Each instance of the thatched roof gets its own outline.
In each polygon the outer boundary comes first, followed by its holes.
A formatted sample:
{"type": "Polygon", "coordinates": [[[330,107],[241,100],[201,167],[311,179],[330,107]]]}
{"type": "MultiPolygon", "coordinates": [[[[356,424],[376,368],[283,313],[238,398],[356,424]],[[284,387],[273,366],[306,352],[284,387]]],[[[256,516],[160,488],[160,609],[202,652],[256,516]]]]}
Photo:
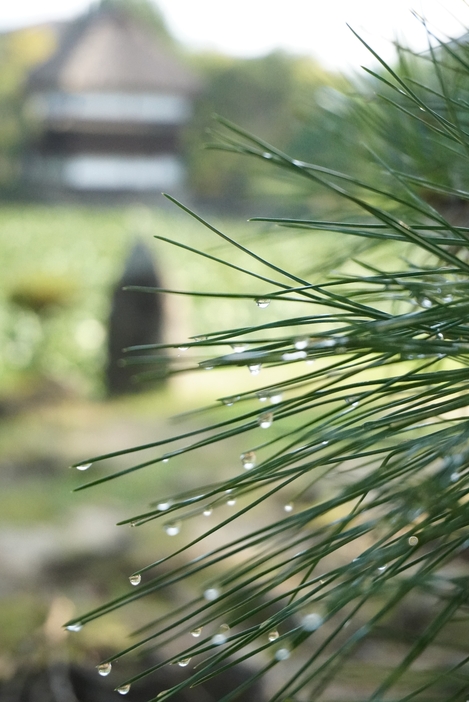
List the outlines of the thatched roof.
{"type": "Polygon", "coordinates": [[[187,94],[197,91],[199,84],[197,76],[172,54],[166,46],[127,15],[114,11],[94,11],[69,25],[60,38],[58,50],[51,58],[31,73],[29,84],[31,90],[38,91],[91,92],[97,91],[116,92],[165,92],[187,94]]]}

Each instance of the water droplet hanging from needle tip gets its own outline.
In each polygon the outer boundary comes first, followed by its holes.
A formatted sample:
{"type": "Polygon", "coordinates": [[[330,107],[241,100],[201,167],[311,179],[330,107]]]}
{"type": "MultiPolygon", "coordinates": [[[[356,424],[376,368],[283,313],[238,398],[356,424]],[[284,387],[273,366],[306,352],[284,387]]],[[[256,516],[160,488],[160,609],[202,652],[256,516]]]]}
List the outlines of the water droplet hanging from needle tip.
{"type": "Polygon", "coordinates": [[[108,676],[111,672],[112,668],[112,664],[109,662],[105,663],[103,663],[97,666],[97,669],[100,676],[104,677],[108,676]]]}

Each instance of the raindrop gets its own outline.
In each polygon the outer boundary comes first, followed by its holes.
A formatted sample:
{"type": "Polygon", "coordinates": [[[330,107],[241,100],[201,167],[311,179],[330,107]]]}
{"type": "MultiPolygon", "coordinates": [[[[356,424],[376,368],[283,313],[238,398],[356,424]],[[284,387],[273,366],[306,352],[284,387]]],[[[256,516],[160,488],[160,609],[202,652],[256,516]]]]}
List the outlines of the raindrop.
{"type": "Polygon", "coordinates": [[[141,575],[139,574],[134,574],[129,577],[129,581],[131,585],[136,586],[140,584],[141,580],[141,575]]]}
{"type": "Polygon", "coordinates": [[[427,309],[431,308],[433,303],[432,302],[429,298],[425,297],[420,297],[417,301],[419,305],[425,309],[427,309]]]}
{"type": "Polygon", "coordinates": [[[209,507],[210,508],[206,508],[203,512],[203,515],[206,517],[208,517],[212,515],[213,511],[213,509],[209,507]]]}
{"type": "Polygon", "coordinates": [[[233,348],[234,353],[242,353],[247,350],[247,345],[240,343],[235,343],[231,345],[232,350],[233,348]]]}
{"type": "Polygon", "coordinates": [[[378,569],[377,569],[379,573],[384,573],[386,570],[386,565],[378,567],[378,569]]]}
{"type": "Polygon", "coordinates": [[[444,303],[449,303],[453,301],[453,296],[450,294],[446,294],[442,299],[444,303]]]}
{"type": "Polygon", "coordinates": [[[272,159],[273,157],[271,153],[267,152],[263,152],[262,157],[266,159],[272,159]]]}
{"type": "Polygon", "coordinates": [[[169,461],[169,457],[165,456],[164,458],[163,456],[162,462],[164,463],[168,463],[169,461]]]}
{"type": "Polygon", "coordinates": [[[97,666],[97,668],[99,675],[104,677],[108,676],[111,672],[112,668],[112,664],[109,662],[105,663],[103,663],[97,666]]]}
{"type": "Polygon", "coordinates": [[[346,403],[354,407],[358,406],[359,402],[356,396],[350,396],[345,399],[346,403]]]}
{"type": "Polygon", "coordinates": [[[295,159],[293,159],[292,162],[293,165],[298,166],[302,166],[304,165],[302,161],[295,159]]]}
{"type": "Polygon", "coordinates": [[[230,397],[224,398],[222,399],[222,403],[227,406],[232,406],[235,402],[239,401],[240,397],[241,396],[232,396],[234,397],[230,397]]]}
{"type": "Polygon", "coordinates": [[[249,452],[242,453],[240,457],[242,465],[247,470],[254,468],[256,464],[256,455],[254,451],[247,451],[249,452]]]}
{"type": "Polygon", "coordinates": [[[225,503],[229,506],[234,506],[236,504],[236,500],[233,498],[231,498],[225,503]]]}
{"type": "Polygon", "coordinates": [[[266,391],[261,391],[257,393],[257,396],[260,402],[264,402],[268,399],[268,395],[266,391]]]}
{"type": "Polygon", "coordinates": [[[190,663],[191,659],[189,656],[188,658],[184,658],[179,660],[178,662],[178,666],[183,667],[185,667],[190,663]]]}
{"type": "Polygon", "coordinates": [[[66,630],[73,632],[77,632],[81,630],[83,626],[80,622],[72,624],[66,626],[66,630]]]}
{"type": "Polygon", "coordinates": [[[261,368],[261,364],[252,364],[248,366],[249,371],[251,374],[252,375],[258,375],[260,372],[261,368]]]}
{"type": "Polygon", "coordinates": [[[257,422],[260,427],[264,429],[271,427],[274,418],[272,413],[268,412],[270,413],[265,413],[260,415],[258,418],[257,422]]]}
{"type": "Polygon", "coordinates": [[[271,642],[275,640],[279,637],[279,633],[277,630],[273,630],[268,633],[268,640],[271,642]]]}
{"type": "Polygon", "coordinates": [[[171,506],[171,502],[169,501],[165,501],[157,504],[157,509],[160,511],[167,511],[171,506]]]}
{"type": "Polygon", "coordinates": [[[312,632],[316,630],[321,626],[323,622],[323,618],[317,613],[312,613],[304,616],[301,622],[301,626],[305,631],[312,632]]]}
{"type": "Polygon", "coordinates": [[[294,344],[295,349],[299,350],[303,350],[307,348],[309,343],[309,339],[306,337],[297,337],[299,338],[295,339],[294,344]]]}
{"type": "Polygon", "coordinates": [[[410,546],[417,546],[419,542],[419,540],[417,536],[411,536],[410,538],[409,536],[408,542],[410,546]]]}
{"type": "Polygon", "coordinates": [[[262,309],[266,308],[270,305],[270,301],[269,299],[259,298],[255,300],[256,305],[260,308],[262,309]]]}
{"type": "Polygon", "coordinates": [[[227,624],[222,624],[219,628],[218,633],[213,636],[211,640],[214,645],[220,645],[224,644],[227,640],[230,630],[230,626],[227,624]]]}
{"type": "Polygon", "coordinates": [[[290,656],[290,651],[286,648],[279,648],[275,653],[275,659],[278,661],[282,661],[288,659],[290,656]]]}
{"type": "Polygon", "coordinates": [[[172,522],[165,525],[164,524],[164,528],[167,535],[172,536],[178,535],[180,532],[180,523],[174,522],[172,522]]]}
{"type": "Polygon", "coordinates": [[[117,688],[117,692],[122,695],[127,695],[130,690],[131,685],[129,684],[125,684],[127,685],[123,685],[117,688]]]}
{"type": "Polygon", "coordinates": [[[78,465],[76,467],[77,470],[83,471],[87,470],[91,467],[92,463],[90,462],[88,463],[86,463],[78,465]]]}
{"type": "Polygon", "coordinates": [[[213,636],[211,640],[214,645],[221,645],[227,642],[227,638],[226,634],[222,633],[218,633],[213,636]]]}
{"type": "Polygon", "coordinates": [[[298,351],[288,352],[282,354],[282,360],[287,361],[303,360],[307,358],[307,352],[303,350],[298,351]]]}
{"type": "Polygon", "coordinates": [[[289,504],[284,505],[284,511],[287,512],[292,512],[293,510],[293,504],[291,503],[287,503],[289,504]]]}
{"type": "Polygon", "coordinates": [[[220,592],[218,588],[214,587],[210,587],[205,590],[203,594],[204,598],[208,601],[212,601],[216,599],[220,596],[220,592]]]}
{"type": "Polygon", "coordinates": [[[189,347],[187,346],[179,346],[178,349],[179,351],[183,352],[187,351],[189,347]]]}
{"type": "Polygon", "coordinates": [[[203,369],[208,370],[208,371],[213,369],[215,367],[212,365],[208,365],[204,362],[203,362],[199,364],[203,369]]]}
{"type": "Polygon", "coordinates": [[[279,404],[282,400],[282,394],[280,393],[275,393],[277,394],[272,394],[270,397],[270,403],[273,404],[279,404]]]}
{"type": "Polygon", "coordinates": [[[199,638],[202,632],[202,627],[199,627],[195,628],[190,632],[191,636],[195,638],[199,638]]]}

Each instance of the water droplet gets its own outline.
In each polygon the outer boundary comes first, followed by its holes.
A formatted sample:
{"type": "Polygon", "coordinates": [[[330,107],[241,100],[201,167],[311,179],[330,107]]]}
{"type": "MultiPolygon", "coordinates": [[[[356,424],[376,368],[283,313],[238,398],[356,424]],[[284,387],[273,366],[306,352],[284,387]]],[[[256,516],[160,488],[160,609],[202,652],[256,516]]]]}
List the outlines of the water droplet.
{"type": "Polygon", "coordinates": [[[129,684],[125,684],[127,685],[123,685],[117,688],[117,692],[122,695],[126,695],[130,691],[131,685],[129,684]]]}
{"type": "Polygon", "coordinates": [[[255,300],[256,305],[260,308],[262,309],[267,308],[270,304],[270,299],[259,298],[255,300]]]}
{"type": "Polygon", "coordinates": [[[163,463],[167,463],[169,462],[169,458],[168,456],[164,456],[162,460],[163,463]]]}
{"type": "Polygon", "coordinates": [[[287,352],[283,354],[282,355],[282,360],[287,361],[303,360],[307,358],[307,352],[303,350],[299,350],[301,351],[297,351],[287,352]]]}
{"type": "Polygon", "coordinates": [[[274,417],[272,413],[268,412],[268,413],[261,414],[258,418],[257,422],[260,427],[264,429],[271,427],[274,417]]]}
{"type": "Polygon", "coordinates": [[[129,581],[131,585],[136,586],[140,584],[141,580],[141,575],[139,574],[134,574],[129,577],[129,581]]]}
{"type": "Polygon", "coordinates": [[[317,630],[321,626],[323,622],[323,618],[317,613],[311,613],[304,616],[301,622],[301,625],[304,630],[310,632],[317,630]]]}
{"type": "Polygon", "coordinates": [[[179,346],[178,349],[179,351],[183,352],[187,351],[189,347],[187,346],[179,346]]]}
{"type": "Polygon", "coordinates": [[[82,464],[76,466],[76,469],[82,471],[88,470],[92,465],[91,461],[90,463],[86,463],[82,464]]]}
{"type": "Polygon", "coordinates": [[[250,451],[243,453],[240,457],[243,467],[247,470],[249,470],[255,467],[256,463],[256,455],[254,451],[250,451]]]}
{"type": "Polygon", "coordinates": [[[213,509],[209,507],[203,510],[203,516],[208,517],[212,515],[213,511],[213,509]]]}
{"type": "Polygon", "coordinates": [[[222,633],[217,633],[212,637],[211,642],[215,645],[221,645],[227,642],[227,638],[226,634],[222,633]]]}
{"type": "Polygon", "coordinates": [[[185,667],[190,663],[191,659],[189,656],[188,658],[184,658],[179,660],[178,662],[178,666],[183,667],[185,667]]]}
{"type": "Polygon", "coordinates": [[[289,504],[284,505],[284,511],[287,512],[292,512],[294,507],[292,503],[287,503],[289,504]]]}
{"type": "Polygon", "coordinates": [[[222,400],[222,403],[227,406],[231,406],[236,402],[240,400],[240,396],[234,396],[232,397],[223,398],[222,400]]]}
{"type": "Polygon", "coordinates": [[[359,402],[358,398],[355,396],[351,396],[346,398],[345,397],[345,402],[353,407],[354,407],[358,406],[359,402]]]}
{"type": "Polygon", "coordinates": [[[294,344],[295,349],[299,350],[303,350],[307,348],[309,343],[309,338],[307,337],[297,337],[299,338],[295,339],[294,344]]]}
{"type": "Polygon", "coordinates": [[[277,630],[273,630],[268,633],[268,640],[272,642],[272,641],[276,640],[279,636],[279,632],[277,630]]]}
{"type": "Polygon", "coordinates": [[[236,504],[236,500],[233,498],[231,498],[225,503],[229,506],[234,506],[236,504]]]}
{"type": "Polygon", "coordinates": [[[265,391],[261,391],[257,393],[257,396],[260,402],[264,402],[267,401],[268,397],[268,393],[265,391]]]}
{"type": "Polygon", "coordinates": [[[261,364],[250,364],[252,365],[248,365],[249,372],[254,376],[259,374],[261,370],[261,364]]]}
{"type": "Polygon", "coordinates": [[[290,653],[289,649],[285,648],[279,648],[275,653],[275,659],[278,661],[282,661],[287,659],[290,657],[290,653]]]}
{"type": "Polygon", "coordinates": [[[108,676],[111,672],[112,668],[112,664],[109,662],[105,663],[103,663],[97,666],[97,668],[99,675],[104,677],[108,676]]]}
{"type": "Polygon", "coordinates": [[[172,522],[165,525],[164,524],[164,528],[167,535],[172,536],[178,535],[180,532],[181,525],[177,522],[172,522]]]}
{"type": "Polygon", "coordinates": [[[419,542],[419,540],[417,536],[413,535],[414,536],[409,537],[408,542],[410,546],[417,546],[419,542]]]}
{"type": "Polygon", "coordinates": [[[453,296],[450,294],[446,294],[442,299],[444,303],[449,303],[453,301],[453,296]]]}
{"type": "Polygon", "coordinates": [[[136,521],[131,521],[129,526],[132,527],[136,527],[138,524],[138,522],[136,521]]]}
{"type": "Polygon", "coordinates": [[[81,623],[77,622],[78,623],[71,624],[67,626],[66,625],[66,630],[73,632],[78,632],[82,629],[83,625],[81,623]]]}
{"type": "Polygon", "coordinates": [[[204,598],[208,601],[212,601],[216,599],[220,596],[220,592],[218,588],[214,587],[210,587],[205,590],[203,594],[204,598]]]}
{"type": "Polygon", "coordinates": [[[418,304],[425,309],[428,309],[432,307],[432,301],[428,298],[424,296],[417,299],[418,304]]]}
{"type": "Polygon", "coordinates": [[[378,567],[378,569],[377,569],[379,573],[384,573],[386,570],[386,565],[378,567]]]}
{"type": "Polygon", "coordinates": [[[202,627],[197,627],[190,632],[191,636],[195,638],[199,638],[202,632],[202,627]]]}
{"type": "Polygon", "coordinates": [[[246,345],[242,343],[235,343],[231,345],[231,347],[235,354],[236,353],[242,353],[247,350],[247,345],[246,345]]]}
{"type": "Polygon", "coordinates": [[[219,628],[218,633],[213,636],[211,640],[213,644],[218,645],[224,644],[227,640],[230,630],[229,624],[222,624],[219,628]]]}
{"type": "Polygon", "coordinates": [[[270,396],[270,403],[273,404],[279,404],[282,400],[282,394],[280,393],[275,393],[270,396]]]}
{"type": "Polygon", "coordinates": [[[157,509],[160,511],[167,511],[171,506],[171,502],[169,501],[164,501],[157,504],[157,509]]]}
{"type": "Polygon", "coordinates": [[[460,474],[457,472],[453,472],[450,476],[450,481],[454,483],[458,481],[460,477],[460,474]]]}
{"type": "Polygon", "coordinates": [[[266,159],[272,159],[273,157],[271,153],[267,152],[263,152],[262,157],[266,159]]]}
{"type": "Polygon", "coordinates": [[[199,363],[199,366],[208,371],[213,369],[214,367],[213,365],[207,364],[205,363],[207,362],[203,362],[199,363]]]}

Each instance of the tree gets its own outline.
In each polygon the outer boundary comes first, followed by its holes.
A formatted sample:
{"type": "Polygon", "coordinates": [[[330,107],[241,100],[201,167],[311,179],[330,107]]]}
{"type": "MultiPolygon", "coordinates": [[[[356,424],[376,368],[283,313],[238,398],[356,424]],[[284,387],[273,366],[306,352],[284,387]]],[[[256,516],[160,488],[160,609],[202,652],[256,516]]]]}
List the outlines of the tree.
{"type": "MultiPolygon", "coordinates": [[[[418,193],[431,185],[426,173],[398,172],[376,155],[383,177],[370,182],[295,158],[223,120],[219,148],[254,158],[343,198],[351,216],[343,222],[276,218],[268,221],[286,228],[285,235],[302,234],[302,243],[289,260],[273,261],[267,244],[262,255],[230,239],[179,203],[174,203],[246,254],[248,263],[238,271],[252,281],[250,290],[241,284],[232,304],[255,299],[260,310],[258,325],[220,331],[192,339],[187,345],[207,357],[198,364],[201,372],[236,366],[259,374],[262,366],[277,369],[276,380],[254,391],[235,388],[232,396],[222,398],[217,420],[208,426],[153,445],[155,457],[139,462],[131,449],[128,467],[116,473],[99,475],[79,489],[112,480],[120,475],[198,451],[218,442],[228,447],[231,438],[247,436],[238,471],[229,478],[169,498],[123,521],[139,527],[159,519],[168,535],[178,534],[188,521],[230,502],[236,511],[174,552],[130,575],[131,591],[67,623],[73,630],[136,599],[185,581],[205,582],[191,601],[146,626],[142,639],[102,662],[107,671],[114,660],[149,646],[177,640],[179,652],[129,680],[120,681],[120,691],[167,663],[197,664],[187,679],[158,695],[160,702],[247,659],[257,666],[250,679],[222,698],[227,702],[262,677],[281,667],[271,701],[332,699],[463,700],[468,695],[467,579],[469,470],[467,276],[468,227],[452,225],[418,193]],[[354,259],[343,262],[341,271],[324,276],[324,262],[316,265],[321,231],[343,243],[353,238],[354,259]],[[263,523],[236,536],[235,525],[264,504],[267,508],[263,523]],[[280,308],[277,318],[263,321],[262,308],[280,308]],[[168,567],[173,556],[191,552],[186,562],[168,567]],[[209,542],[213,532],[225,535],[221,545],[209,542]],[[303,313],[289,312],[297,301],[303,313]],[[390,655],[385,638],[395,641],[390,655]]],[[[416,93],[413,81],[382,62],[383,73],[375,76],[398,98],[399,110],[464,163],[468,155],[467,102],[454,95],[446,71],[467,74],[469,64],[444,43],[429,54],[435,88],[416,93]]],[[[467,201],[469,191],[444,184],[445,191],[467,201]]],[[[124,452],[89,458],[81,469],[124,452]]],[[[229,255],[218,258],[220,265],[233,266],[229,255]]]]}
{"type": "Polygon", "coordinates": [[[331,75],[311,59],[304,57],[296,57],[277,50],[266,56],[248,59],[240,59],[212,54],[194,56],[195,64],[204,79],[205,86],[196,103],[194,118],[186,136],[189,149],[189,175],[191,187],[199,200],[217,203],[230,211],[239,206],[244,208],[260,198],[269,196],[277,202],[278,189],[269,187],[266,183],[265,173],[256,162],[233,158],[222,161],[209,151],[200,149],[200,139],[212,119],[213,114],[220,114],[253,133],[262,133],[265,139],[283,149],[287,149],[292,144],[294,149],[300,135],[308,131],[308,123],[315,133],[321,133],[321,125],[317,125],[315,105],[311,103],[310,96],[317,90],[331,84],[343,87],[346,83],[338,77],[331,75]]]}

